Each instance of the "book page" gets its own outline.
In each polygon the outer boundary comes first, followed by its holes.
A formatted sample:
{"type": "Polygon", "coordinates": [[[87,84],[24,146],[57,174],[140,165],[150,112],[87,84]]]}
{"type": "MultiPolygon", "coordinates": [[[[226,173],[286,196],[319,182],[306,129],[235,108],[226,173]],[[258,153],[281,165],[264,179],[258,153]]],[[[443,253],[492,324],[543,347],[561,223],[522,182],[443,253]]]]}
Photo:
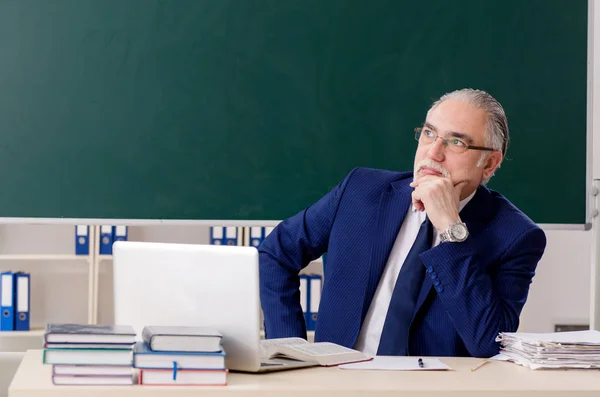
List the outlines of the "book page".
{"type": "Polygon", "coordinates": [[[308,344],[307,340],[297,337],[293,337],[289,338],[281,338],[261,340],[260,342],[261,350],[261,355],[264,359],[268,359],[271,354],[276,351],[278,346],[292,346],[304,344],[308,344]]]}
{"type": "Polygon", "coordinates": [[[346,363],[369,360],[373,358],[359,351],[329,342],[320,342],[316,343],[306,343],[287,345],[273,345],[269,352],[271,358],[277,356],[282,356],[298,360],[317,363],[324,366],[335,365],[346,363]]]}

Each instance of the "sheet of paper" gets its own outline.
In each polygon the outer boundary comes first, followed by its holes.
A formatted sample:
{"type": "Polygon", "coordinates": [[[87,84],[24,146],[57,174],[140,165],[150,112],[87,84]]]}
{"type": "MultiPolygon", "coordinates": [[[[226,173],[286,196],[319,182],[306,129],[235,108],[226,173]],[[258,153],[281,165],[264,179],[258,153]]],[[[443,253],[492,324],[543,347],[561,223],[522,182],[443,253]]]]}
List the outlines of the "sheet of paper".
{"type": "Polygon", "coordinates": [[[417,357],[401,357],[377,356],[372,360],[363,362],[339,365],[339,368],[344,369],[369,370],[391,370],[402,371],[425,370],[449,370],[452,369],[438,359],[430,358],[422,358],[423,362],[423,367],[419,366],[417,357]]]}
{"type": "Polygon", "coordinates": [[[544,342],[548,342],[573,344],[594,345],[592,344],[600,345],[600,331],[594,330],[587,330],[585,331],[555,332],[556,333],[502,333],[503,336],[510,339],[513,338],[535,343],[544,342]]]}

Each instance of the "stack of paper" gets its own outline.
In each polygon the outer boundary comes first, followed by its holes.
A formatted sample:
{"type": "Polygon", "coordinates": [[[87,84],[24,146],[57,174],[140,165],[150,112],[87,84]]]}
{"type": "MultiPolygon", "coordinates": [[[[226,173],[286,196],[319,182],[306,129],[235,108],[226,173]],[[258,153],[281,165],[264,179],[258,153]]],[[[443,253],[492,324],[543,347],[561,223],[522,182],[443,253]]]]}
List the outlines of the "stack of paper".
{"type": "Polygon", "coordinates": [[[493,358],[500,360],[507,360],[532,369],[593,368],[600,368],[600,332],[593,330],[582,331],[551,333],[500,333],[496,340],[501,344],[500,355],[493,358]]]}

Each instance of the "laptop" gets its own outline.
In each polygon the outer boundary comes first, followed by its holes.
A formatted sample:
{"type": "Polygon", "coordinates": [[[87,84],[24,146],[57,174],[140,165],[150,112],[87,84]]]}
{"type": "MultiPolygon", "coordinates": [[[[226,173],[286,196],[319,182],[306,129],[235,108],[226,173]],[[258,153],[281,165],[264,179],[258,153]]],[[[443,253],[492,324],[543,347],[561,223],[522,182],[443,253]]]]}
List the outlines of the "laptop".
{"type": "Polygon", "coordinates": [[[140,341],[143,327],[147,325],[169,325],[212,326],[223,334],[222,343],[226,355],[225,362],[229,371],[254,372],[267,372],[312,366],[316,364],[292,360],[281,359],[261,360],[260,337],[260,314],[258,252],[254,247],[123,241],[118,241],[113,244],[114,324],[125,324],[133,326],[140,341]]]}

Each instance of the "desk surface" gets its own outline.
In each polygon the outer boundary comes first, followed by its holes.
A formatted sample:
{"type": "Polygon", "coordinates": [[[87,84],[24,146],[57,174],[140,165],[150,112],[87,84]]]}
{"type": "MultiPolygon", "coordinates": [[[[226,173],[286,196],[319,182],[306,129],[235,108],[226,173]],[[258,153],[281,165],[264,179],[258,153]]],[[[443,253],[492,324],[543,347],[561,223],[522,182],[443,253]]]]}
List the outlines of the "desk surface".
{"type": "Polygon", "coordinates": [[[197,396],[200,391],[203,397],[228,397],[235,396],[266,397],[307,396],[311,397],[330,396],[348,397],[357,396],[479,396],[566,396],[570,397],[600,395],[600,370],[569,370],[535,371],[507,362],[492,362],[473,372],[469,370],[482,360],[471,358],[440,358],[453,369],[449,371],[371,371],[343,370],[337,367],[319,367],[261,374],[229,373],[227,387],[140,386],[53,386],[51,379],[51,366],[42,364],[41,350],[28,350],[9,388],[9,397],[59,396],[114,397],[120,396],[133,397],[165,396],[167,391],[169,396],[197,396]]]}

